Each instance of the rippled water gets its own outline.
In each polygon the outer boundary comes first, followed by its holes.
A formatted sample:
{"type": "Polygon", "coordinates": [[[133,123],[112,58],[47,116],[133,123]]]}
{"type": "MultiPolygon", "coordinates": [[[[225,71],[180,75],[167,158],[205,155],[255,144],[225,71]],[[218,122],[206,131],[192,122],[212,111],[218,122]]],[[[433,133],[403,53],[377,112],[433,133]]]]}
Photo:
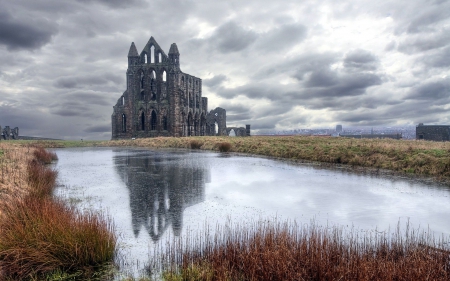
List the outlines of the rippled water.
{"type": "Polygon", "coordinates": [[[112,217],[120,237],[120,251],[130,271],[142,270],[148,262],[150,253],[157,247],[163,247],[172,237],[181,237],[190,231],[202,229],[207,225],[223,224],[227,221],[238,222],[242,224],[260,219],[295,220],[299,223],[309,223],[312,219],[318,224],[353,226],[360,229],[377,229],[381,231],[396,227],[399,222],[404,223],[408,220],[414,228],[429,228],[437,234],[450,235],[450,224],[448,219],[450,214],[450,189],[441,186],[416,182],[410,179],[364,175],[330,169],[316,168],[310,165],[296,165],[270,159],[247,157],[210,152],[133,149],[125,148],[75,148],[55,150],[59,158],[57,165],[60,186],[56,193],[81,208],[105,211],[112,217]]]}

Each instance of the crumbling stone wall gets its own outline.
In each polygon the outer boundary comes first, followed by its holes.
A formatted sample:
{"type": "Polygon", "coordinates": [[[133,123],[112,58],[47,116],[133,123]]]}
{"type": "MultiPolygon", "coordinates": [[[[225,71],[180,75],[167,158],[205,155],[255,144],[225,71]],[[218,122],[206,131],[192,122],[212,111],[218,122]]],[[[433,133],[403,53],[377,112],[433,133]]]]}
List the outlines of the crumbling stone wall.
{"type": "Polygon", "coordinates": [[[15,140],[19,139],[19,128],[17,127],[10,129],[10,126],[5,126],[5,127],[2,131],[0,126],[1,137],[0,139],[9,140],[15,140]]]}

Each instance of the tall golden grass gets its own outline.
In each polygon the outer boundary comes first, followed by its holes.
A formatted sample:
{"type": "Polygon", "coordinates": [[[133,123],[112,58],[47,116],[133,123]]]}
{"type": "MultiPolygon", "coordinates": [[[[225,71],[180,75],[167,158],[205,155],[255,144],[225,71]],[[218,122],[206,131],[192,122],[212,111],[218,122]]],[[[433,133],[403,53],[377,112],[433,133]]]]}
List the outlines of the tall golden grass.
{"type": "Polygon", "coordinates": [[[49,152],[42,148],[26,147],[14,144],[1,144],[0,149],[0,161],[3,173],[2,182],[2,191],[0,198],[0,280],[42,280],[56,273],[61,275],[73,274],[83,280],[97,274],[95,271],[113,262],[116,252],[116,239],[110,219],[100,214],[80,211],[51,196],[56,182],[57,171],[45,165],[56,159],[56,154],[49,152]]]}
{"type": "Polygon", "coordinates": [[[419,233],[407,230],[405,234],[397,231],[392,234],[373,232],[344,231],[338,227],[320,227],[314,224],[300,226],[293,223],[260,223],[251,226],[217,227],[215,236],[211,237],[206,233],[189,239],[185,245],[175,243],[166,250],[164,257],[166,263],[162,266],[165,270],[163,275],[166,281],[185,280],[290,280],[450,280],[450,252],[444,249],[444,241],[435,240],[432,236],[423,232],[419,233]]]}

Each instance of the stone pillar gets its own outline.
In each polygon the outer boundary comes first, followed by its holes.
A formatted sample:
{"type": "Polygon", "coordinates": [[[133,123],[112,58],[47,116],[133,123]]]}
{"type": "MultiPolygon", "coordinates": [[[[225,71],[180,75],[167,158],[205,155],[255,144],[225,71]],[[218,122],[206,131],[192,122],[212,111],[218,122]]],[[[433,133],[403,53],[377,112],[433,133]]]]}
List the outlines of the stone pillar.
{"type": "Polygon", "coordinates": [[[248,123],[246,126],[246,136],[250,136],[250,126],[248,123]]]}

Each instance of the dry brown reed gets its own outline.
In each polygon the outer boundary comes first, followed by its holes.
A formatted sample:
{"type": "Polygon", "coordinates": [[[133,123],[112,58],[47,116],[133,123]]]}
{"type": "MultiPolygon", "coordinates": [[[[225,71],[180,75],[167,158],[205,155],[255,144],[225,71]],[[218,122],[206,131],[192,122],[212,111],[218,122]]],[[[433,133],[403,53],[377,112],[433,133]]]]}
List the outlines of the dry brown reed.
{"type": "Polygon", "coordinates": [[[99,214],[81,212],[50,196],[54,188],[57,175],[57,171],[44,164],[50,162],[56,158],[54,154],[48,152],[41,148],[12,143],[0,144],[0,162],[2,171],[0,201],[0,280],[40,280],[45,279],[56,272],[56,276],[65,276],[69,273],[84,280],[89,276],[99,274],[91,272],[112,262],[116,253],[116,239],[110,219],[99,214]]]}
{"type": "Polygon", "coordinates": [[[203,144],[201,141],[197,140],[191,140],[190,143],[190,148],[193,149],[200,149],[203,144]]]}
{"type": "Polygon", "coordinates": [[[58,160],[56,153],[48,151],[42,147],[36,147],[33,153],[35,160],[36,160],[43,163],[44,164],[51,164],[53,160],[54,161],[58,160]]]}
{"type": "Polygon", "coordinates": [[[34,159],[28,162],[28,184],[30,188],[29,191],[31,195],[39,197],[51,196],[53,192],[56,182],[57,175],[57,171],[51,168],[47,167],[43,165],[39,162],[34,159]]]}
{"type": "Polygon", "coordinates": [[[56,271],[69,272],[81,271],[86,272],[91,272],[104,264],[114,259],[116,238],[108,220],[99,215],[91,213],[82,213],[68,206],[63,202],[48,197],[42,198],[27,196],[21,200],[1,204],[5,217],[0,223],[0,261],[1,269],[6,277],[18,280],[35,276],[42,276],[56,271]]]}
{"type": "Polygon", "coordinates": [[[230,143],[226,142],[222,142],[217,144],[218,150],[221,152],[226,152],[230,151],[230,150],[232,146],[230,143]]]}
{"type": "Polygon", "coordinates": [[[217,234],[211,237],[208,233],[188,239],[185,244],[174,244],[166,250],[164,269],[165,281],[179,280],[337,280],[450,280],[450,252],[444,248],[444,241],[435,239],[425,232],[407,231],[401,234],[399,230],[391,234],[375,232],[345,231],[338,227],[320,227],[314,224],[299,226],[295,224],[262,223],[247,227],[226,227],[216,229],[217,234]]]}

